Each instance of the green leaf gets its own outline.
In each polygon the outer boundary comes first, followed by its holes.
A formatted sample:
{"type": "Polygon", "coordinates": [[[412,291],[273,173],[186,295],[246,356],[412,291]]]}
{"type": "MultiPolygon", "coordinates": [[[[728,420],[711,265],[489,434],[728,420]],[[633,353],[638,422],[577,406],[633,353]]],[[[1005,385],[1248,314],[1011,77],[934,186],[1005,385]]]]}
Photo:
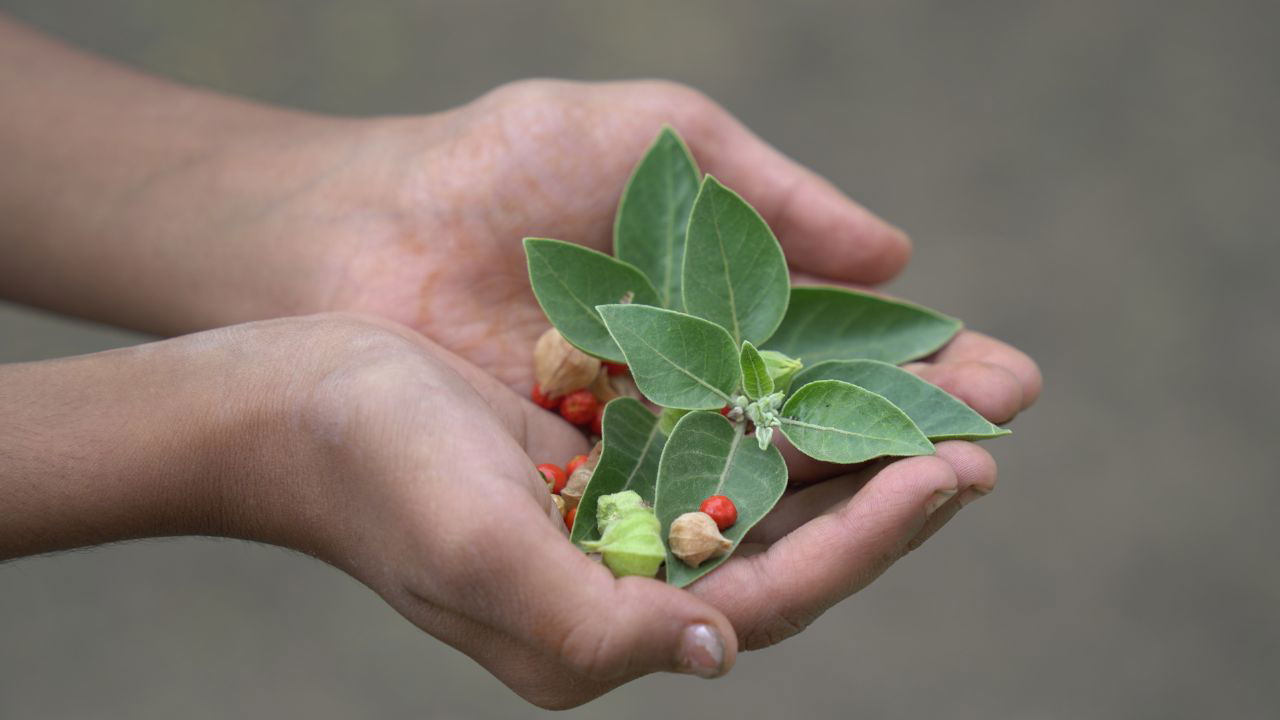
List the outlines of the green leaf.
{"type": "Polygon", "coordinates": [[[788,302],[789,274],[782,250],[773,234],[759,214],[739,196],[708,175],[704,180],[691,212],[682,273],[684,308],[690,314],[715,322],[729,331],[736,346],[745,340],[758,344],[768,340],[784,317],[788,302]]]}
{"type": "Polygon", "coordinates": [[[802,359],[807,366],[826,360],[871,359],[898,364],[930,354],[948,342],[963,325],[959,320],[920,306],[864,293],[829,287],[798,287],[791,290],[790,304],[785,319],[765,347],[802,359]]]}
{"type": "Polygon", "coordinates": [[[635,266],[651,280],[658,293],[661,306],[673,309],[683,309],[681,294],[681,272],[685,248],[685,236],[690,212],[699,188],[699,172],[689,150],[672,128],[665,127],[635,168],[619,202],[614,229],[614,251],[617,258],[635,266]]]}
{"type": "Polygon", "coordinates": [[[743,388],[746,395],[753,400],[761,398],[774,392],[774,383],[764,359],[754,346],[748,341],[743,341],[740,359],[743,375],[743,388]]]}
{"type": "Polygon", "coordinates": [[[648,399],[662,406],[684,409],[719,409],[730,401],[730,395],[741,386],[742,380],[737,347],[725,331],[713,323],[679,312],[633,304],[629,305],[602,305],[597,307],[614,339],[621,348],[638,388],[648,399]]]}
{"type": "Polygon", "coordinates": [[[821,380],[801,387],[786,402],[780,415],[782,431],[797,449],[816,459],[839,463],[856,463],[884,456],[908,456],[930,454],[934,451],[932,444],[904,412],[881,395],[839,380],[821,380]]]}
{"type": "Polygon", "coordinates": [[[802,371],[794,380],[801,385],[820,380],[840,380],[881,395],[906,413],[931,441],[951,439],[973,440],[1000,436],[1011,433],[991,423],[960,400],[938,387],[901,368],[875,360],[853,360],[849,361],[827,361],[802,371]]]}
{"type": "Polygon", "coordinates": [[[538,301],[548,318],[569,342],[588,353],[615,362],[622,362],[622,354],[595,309],[597,305],[620,302],[627,296],[636,304],[658,305],[657,292],[640,271],[628,264],[583,246],[550,239],[526,238],[524,242],[531,284],[538,301]]]}
{"type": "Polygon", "coordinates": [[[634,491],[646,502],[653,504],[660,457],[667,439],[658,426],[658,417],[636,399],[623,397],[612,400],[606,407],[602,421],[603,445],[600,458],[580,501],[574,523],[571,538],[574,543],[600,538],[597,526],[597,502],[600,497],[628,490],[634,491]]]}
{"type": "Polygon", "coordinates": [[[698,412],[683,417],[671,434],[660,462],[655,507],[665,542],[673,521],[683,513],[697,511],[702,501],[713,494],[727,495],[738,509],[738,521],[722,534],[734,544],[729,553],[719,558],[711,558],[694,569],[667,551],[667,582],[678,587],[686,586],[727,560],[747,532],[772,509],[787,487],[786,462],[773,444],[762,451],[752,439],[744,437],[742,424],[734,425],[716,413],[698,412]]]}

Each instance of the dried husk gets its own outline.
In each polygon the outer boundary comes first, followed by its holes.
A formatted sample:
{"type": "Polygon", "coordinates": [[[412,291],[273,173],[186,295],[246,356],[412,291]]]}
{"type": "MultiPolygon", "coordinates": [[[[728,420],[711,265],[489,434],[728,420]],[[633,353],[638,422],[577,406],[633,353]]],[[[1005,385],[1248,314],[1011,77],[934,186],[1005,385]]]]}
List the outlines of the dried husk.
{"type": "Polygon", "coordinates": [[[668,538],[668,545],[674,555],[689,566],[696,568],[710,558],[722,556],[732,548],[732,542],[722,536],[713,518],[705,512],[690,512],[677,517],[671,525],[668,538]]]}
{"type": "Polygon", "coordinates": [[[566,510],[577,507],[598,463],[602,449],[602,442],[597,442],[589,454],[586,461],[574,470],[560,494],[566,504],[566,510]]]}
{"type": "Polygon", "coordinates": [[[554,398],[591,385],[601,371],[601,361],[583,352],[572,345],[553,327],[544,332],[535,345],[534,356],[535,377],[542,393],[548,397],[554,398]]]}

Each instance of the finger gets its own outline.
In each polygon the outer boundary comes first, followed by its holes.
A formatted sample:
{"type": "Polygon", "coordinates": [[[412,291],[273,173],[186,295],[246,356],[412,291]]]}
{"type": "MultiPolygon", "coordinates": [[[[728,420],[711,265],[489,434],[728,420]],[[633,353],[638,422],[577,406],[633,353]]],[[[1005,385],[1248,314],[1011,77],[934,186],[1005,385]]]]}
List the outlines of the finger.
{"type": "Polygon", "coordinates": [[[773,436],[773,444],[779,449],[788,467],[788,482],[795,485],[804,485],[818,481],[828,479],[844,473],[848,473],[856,466],[844,465],[815,459],[798,450],[782,432],[775,432],[773,436]]]}
{"type": "Polygon", "coordinates": [[[963,507],[993,491],[997,480],[997,466],[990,454],[974,443],[953,441],[937,444],[937,454],[956,470],[958,492],[930,514],[923,527],[908,543],[908,551],[917,549],[953,517],[963,507]]]}
{"type": "Polygon", "coordinates": [[[926,361],[939,365],[958,362],[983,362],[1005,369],[1017,379],[1021,389],[1021,400],[1020,409],[1026,409],[1038,399],[1043,383],[1042,375],[1036,363],[1026,354],[1012,346],[981,333],[966,330],[961,332],[945,346],[926,361]]]}
{"type": "Polygon", "coordinates": [[[838,511],[817,516],[777,542],[765,552],[746,558],[735,558],[691,587],[695,593],[723,609],[739,631],[744,650],[771,645],[801,630],[830,606],[865,586],[906,551],[908,541],[925,525],[927,507],[938,494],[954,493],[959,485],[954,469],[942,458],[924,455],[892,463],[873,477],[838,511]]]}
{"type": "Polygon", "coordinates": [[[683,672],[708,677],[720,676],[732,666],[737,649],[732,626],[721,612],[694,596],[650,578],[627,577],[616,580],[606,568],[590,559],[566,540],[561,529],[546,521],[544,503],[520,495],[521,484],[508,483],[487,498],[469,499],[462,504],[478,510],[477,518],[499,511],[505,516],[501,523],[473,523],[455,530],[454,543],[472,540],[471,563],[457,569],[448,587],[439,590],[451,600],[440,604],[458,610],[452,603],[465,603],[469,616],[515,638],[550,657],[583,677],[603,682],[660,671],[683,672]]]}
{"type": "Polygon", "coordinates": [[[861,469],[817,482],[787,494],[779,502],[745,537],[744,541],[769,545],[779,540],[819,515],[832,511],[844,503],[865,485],[867,481],[888,464],[884,461],[871,464],[861,469]]]}
{"type": "Polygon", "coordinates": [[[900,273],[909,259],[912,247],[906,234],[853,201],[825,179],[772,148],[716,104],[690,93],[690,106],[696,109],[684,122],[676,121],[677,129],[686,138],[702,170],[715,176],[756,208],[773,229],[794,268],[826,277],[865,283],[882,283],[900,273]]]}
{"type": "Polygon", "coordinates": [[[926,363],[914,363],[903,367],[955,396],[992,423],[1003,423],[1012,419],[1025,407],[1023,384],[1005,367],[981,361],[961,361],[934,364],[926,363]]]}

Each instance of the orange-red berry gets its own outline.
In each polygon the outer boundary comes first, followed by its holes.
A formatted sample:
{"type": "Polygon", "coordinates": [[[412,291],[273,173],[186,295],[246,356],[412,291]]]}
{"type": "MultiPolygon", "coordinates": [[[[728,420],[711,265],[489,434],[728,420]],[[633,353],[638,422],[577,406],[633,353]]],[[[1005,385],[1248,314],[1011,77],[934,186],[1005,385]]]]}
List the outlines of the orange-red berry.
{"type": "Polygon", "coordinates": [[[593,394],[588,389],[580,389],[568,394],[560,401],[559,408],[560,413],[565,420],[576,425],[586,425],[591,423],[596,412],[599,402],[593,394]]]}
{"type": "Polygon", "coordinates": [[[539,385],[535,383],[532,390],[531,397],[532,401],[537,405],[543,408],[551,410],[556,409],[559,403],[559,398],[553,399],[543,394],[539,385]]]}
{"type": "Polygon", "coordinates": [[[608,375],[614,376],[619,375],[624,375],[629,373],[629,367],[625,364],[604,361],[603,364],[607,371],[608,375]]]}
{"type": "Polygon", "coordinates": [[[731,405],[726,405],[719,411],[722,416],[728,416],[731,409],[731,405]]]}
{"type": "Polygon", "coordinates": [[[566,473],[571,476],[578,467],[587,461],[588,457],[584,454],[580,454],[575,456],[569,461],[565,467],[566,473]]]}
{"type": "Polygon", "coordinates": [[[537,469],[551,485],[551,492],[558,494],[565,487],[567,480],[567,475],[564,470],[557,465],[549,463],[537,465],[537,469]]]}
{"type": "Polygon", "coordinates": [[[564,517],[564,521],[567,529],[572,531],[574,521],[576,514],[577,506],[569,510],[564,517]]]}
{"type": "Polygon", "coordinates": [[[698,509],[710,516],[715,522],[718,529],[722,532],[736,523],[738,515],[736,507],[728,497],[721,495],[713,495],[704,500],[698,509]]]}

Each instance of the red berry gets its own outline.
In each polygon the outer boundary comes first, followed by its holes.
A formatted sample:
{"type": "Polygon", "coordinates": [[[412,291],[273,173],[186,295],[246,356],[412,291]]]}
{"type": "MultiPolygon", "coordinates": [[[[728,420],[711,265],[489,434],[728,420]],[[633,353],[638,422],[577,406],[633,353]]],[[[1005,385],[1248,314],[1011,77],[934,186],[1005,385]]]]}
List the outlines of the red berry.
{"type": "Polygon", "coordinates": [[[592,421],[591,430],[593,434],[599,437],[603,436],[602,425],[603,417],[605,409],[605,404],[602,403],[598,404],[592,421]]]}
{"type": "Polygon", "coordinates": [[[731,405],[726,405],[719,411],[722,416],[727,416],[731,410],[731,405]]]}
{"type": "Polygon", "coordinates": [[[587,425],[591,422],[600,403],[588,389],[580,389],[566,395],[560,402],[559,407],[560,413],[565,420],[576,425],[587,425]]]}
{"type": "Polygon", "coordinates": [[[537,466],[538,470],[551,485],[551,492],[557,494],[565,487],[567,480],[567,476],[564,470],[555,464],[545,463],[537,466]]]}
{"type": "Polygon", "coordinates": [[[535,383],[532,390],[531,397],[532,401],[537,405],[546,409],[555,410],[559,403],[559,399],[553,399],[543,394],[539,385],[535,383]]]}
{"type": "Polygon", "coordinates": [[[625,364],[603,361],[603,364],[607,371],[608,375],[612,376],[621,375],[629,374],[629,367],[625,364]]]}
{"type": "Polygon", "coordinates": [[[736,523],[738,516],[736,506],[728,497],[721,495],[712,495],[702,502],[699,509],[703,512],[712,517],[720,531],[724,531],[736,523]]]}
{"type": "Polygon", "coordinates": [[[577,506],[569,510],[564,517],[564,521],[567,528],[572,531],[574,521],[576,514],[577,506]]]}
{"type": "Polygon", "coordinates": [[[578,467],[587,461],[588,457],[584,454],[580,454],[575,456],[569,461],[565,467],[565,470],[568,475],[572,475],[578,467]]]}

